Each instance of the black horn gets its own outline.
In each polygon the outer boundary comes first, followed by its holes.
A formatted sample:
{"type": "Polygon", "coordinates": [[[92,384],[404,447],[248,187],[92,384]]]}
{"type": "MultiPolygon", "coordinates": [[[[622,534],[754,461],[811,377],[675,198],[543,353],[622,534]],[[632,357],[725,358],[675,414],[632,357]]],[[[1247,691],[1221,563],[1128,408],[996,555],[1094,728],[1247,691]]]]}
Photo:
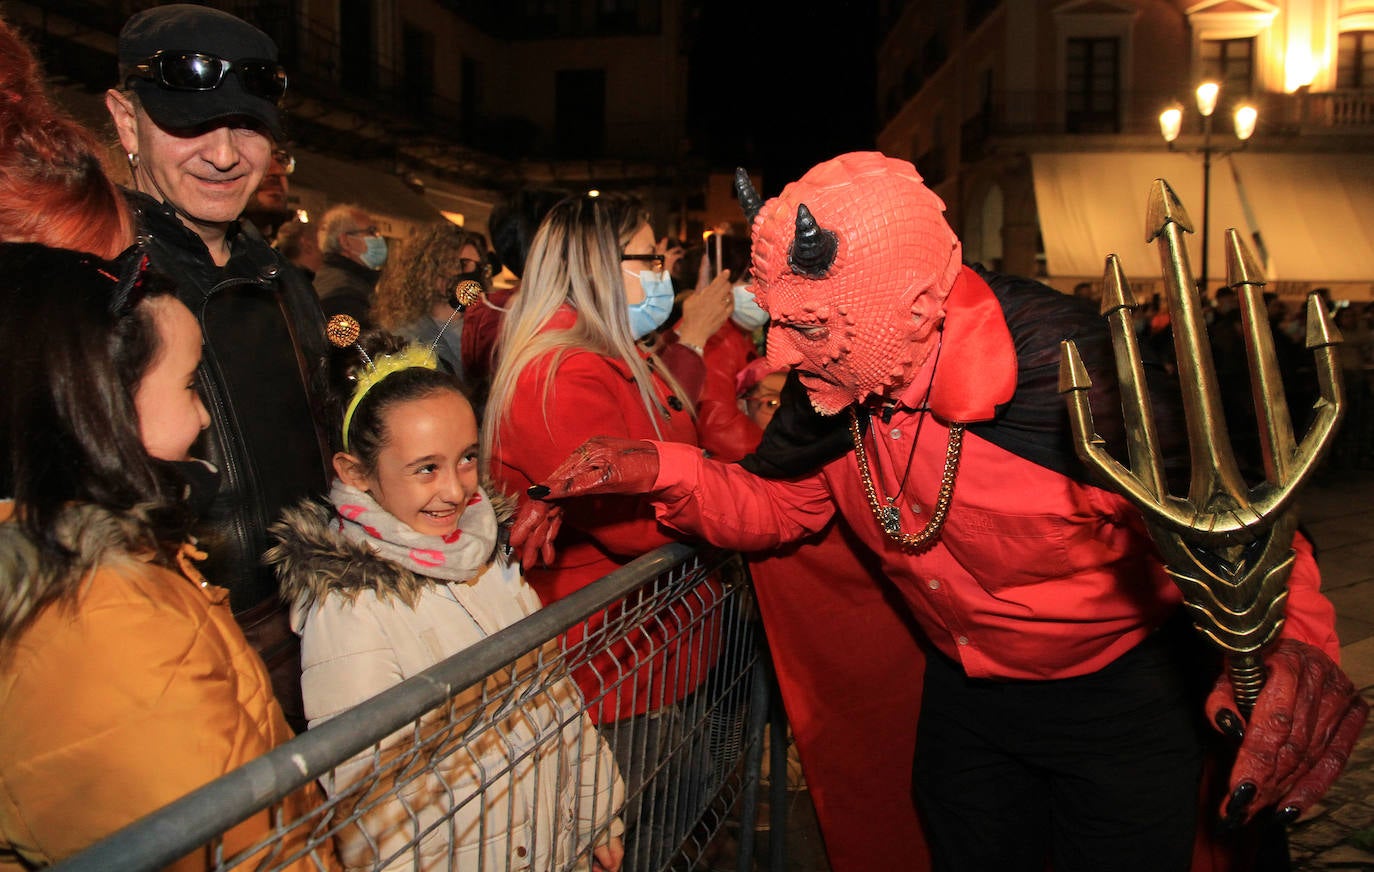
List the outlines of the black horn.
{"type": "Polygon", "coordinates": [[[826,275],[836,256],[838,245],[836,234],[819,226],[805,204],[799,204],[797,209],[795,237],[790,250],[788,259],[793,273],[811,278],[820,278],[826,275]]]}
{"type": "Polygon", "coordinates": [[[735,170],[735,190],[742,209],[750,225],[762,207],[763,202],[753,187],[748,173],[744,168],[740,167],[735,170]]]}

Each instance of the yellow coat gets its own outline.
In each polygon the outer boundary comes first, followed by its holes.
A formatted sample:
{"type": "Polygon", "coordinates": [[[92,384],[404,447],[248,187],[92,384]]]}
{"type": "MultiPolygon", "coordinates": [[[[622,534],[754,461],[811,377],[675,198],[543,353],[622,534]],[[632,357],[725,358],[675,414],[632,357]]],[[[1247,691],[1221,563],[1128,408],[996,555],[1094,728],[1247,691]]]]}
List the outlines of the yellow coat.
{"type": "MultiPolygon", "coordinates": [[[[273,695],[267,671],[232,618],[226,590],[209,585],[191,566],[184,546],[180,574],[109,546],[120,541],[118,519],[92,506],[78,506],[63,515],[78,541],[80,566],[88,567],[75,602],[60,601],[44,607],[18,638],[0,648],[0,871],[56,862],[290,739],[292,734],[273,695]]],[[[13,596],[33,547],[14,523],[0,523],[0,596],[13,596]]],[[[226,857],[253,844],[269,831],[268,813],[262,812],[230,830],[224,839],[226,857]]],[[[320,801],[314,783],[286,800],[286,820],[292,820],[320,801]]],[[[180,860],[173,869],[205,869],[208,854],[202,849],[180,860]]],[[[11,514],[12,504],[0,503],[0,522],[11,514]]]]}

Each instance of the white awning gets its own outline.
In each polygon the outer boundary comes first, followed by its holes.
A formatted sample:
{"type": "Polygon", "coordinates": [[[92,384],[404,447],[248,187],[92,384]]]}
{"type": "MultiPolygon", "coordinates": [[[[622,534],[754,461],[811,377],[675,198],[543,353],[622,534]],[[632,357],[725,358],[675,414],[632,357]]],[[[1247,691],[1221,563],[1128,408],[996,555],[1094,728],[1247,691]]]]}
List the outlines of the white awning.
{"type": "Polygon", "coordinates": [[[347,162],[329,156],[299,148],[291,148],[297,167],[289,180],[292,198],[311,212],[312,220],[318,220],[326,207],[346,203],[356,203],[369,212],[384,235],[395,238],[406,238],[417,229],[427,224],[444,220],[438,209],[426,201],[424,197],[408,188],[400,178],[358,163],[347,162]]]}
{"type": "MultiPolygon", "coordinates": [[[[1266,269],[1269,281],[1374,287],[1374,156],[1357,154],[1272,154],[1242,153],[1212,160],[1209,259],[1210,287],[1225,281],[1225,229],[1236,228],[1258,258],[1263,256],[1255,242],[1257,232],[1268,255],[1266,269]]],[[[1062,153],[1033,155],[1034,185],[1049,274],[1056,277],[1101,277],[1106,255],[1116,253],[1128,275],[1159,274],[1158,254],[1144,242],[1147,202],[1153,179],[1164,178],[1180,198],[1195,228],[1189,247],[1193,271],[1200,272],[1203,207],[1203,169],[1201,156],[1161,151],[1157,153],[1062,153]]]]}

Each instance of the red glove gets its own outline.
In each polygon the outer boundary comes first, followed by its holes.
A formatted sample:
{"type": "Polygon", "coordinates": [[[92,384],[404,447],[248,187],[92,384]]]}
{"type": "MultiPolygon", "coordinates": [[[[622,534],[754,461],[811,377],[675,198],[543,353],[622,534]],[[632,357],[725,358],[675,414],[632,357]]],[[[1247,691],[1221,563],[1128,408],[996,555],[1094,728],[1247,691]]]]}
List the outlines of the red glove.
{"type": "Polygon", "coordinates": [[[1243,738],[1229,781],[1231,792],[1222,810],[1226,822],[1237,825],[1252,818],[1258,810],[1275,806],[1278,821],[1289,824],[1328,790],[1344,767],[1370,710],[1343,671],[1321,649],[1297,640],[1283,639],[1265,655],[1266,681],[1247,725],[1238,714],[1228,676],[1219,678],[1205,705],[1208,717],[1225,733],[1243,738]]]}
{"type": "Polygon", "coordinates": [[[555,504],[536,499],[530,501],[517,512],[510,534],[510,547],[519,552],[519,560],[522,567],[527,569],[535,564],[536,558],[541,559],[544,566],[552,565],[555,553],[553,543],[561,526],[562,508],[555,504]]]}
{"type": "Polygon", "coordinates": [[[586,495],[617,493],[639,494],[651,491],[659,473],[659,454],[651,441],[610,437],[593,437],[585,442],[556,469],[551,473],[546,482],[529,488],[530,499],[517,512],[510,534],[510,546],[519,552],[522,566],[529,567],[540,556],[546,565],[552,562],[554,554],[553,542],[561,525],[561,508],[546,501],[586,495]]]}

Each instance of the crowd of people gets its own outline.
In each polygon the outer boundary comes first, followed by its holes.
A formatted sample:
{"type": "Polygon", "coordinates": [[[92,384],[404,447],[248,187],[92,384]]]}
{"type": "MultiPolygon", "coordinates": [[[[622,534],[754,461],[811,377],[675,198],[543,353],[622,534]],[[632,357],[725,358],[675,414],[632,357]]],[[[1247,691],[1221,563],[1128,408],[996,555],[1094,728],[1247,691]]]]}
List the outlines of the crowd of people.
{"type": "MultiPolygon", "coordinates": [[[[1332,316],[1342,339],[1338,350],[1347,404],[1345,422],[1325,466],[1337,472],[1374,468],[1374,349],[1374,302],[1333,301],[1329,288],[1315,288],[1314,297],[1332,316]]],[[[1236,292],[1222,285],[1201,300],[1228,429],[1242,462],[1256,470],[1260,465],[1258,437],[1244,344],[1244,327],[1236,292]]],[[[1263,298],[1286,402],[1299,426],[1306,425],[1320,394],[1315,359],[1306,344],[1309,313],[1307,305],[1266,291],[1263,298]]],[[[1136,336],[1170,372],[1175,371],[1171,316],[1165,300],[1157,294],[1136,306],[1133,313],[1136,336]]],[[[1101,295],[1091,282],[1076,285],[1075,296],[1097,303],[1101,295]]]]}
{"type": "MultiPolygon", "coordinates": [[[[488,238],[439,222],[390,245],[365,207],[341,203],[312,228],[294,219],[285,196],[292,167],[280,105],[288,79],[269,36],[226,11],[173,3],[133,14],[118,35],[118,76],[104,99],[131,178],[121,190],[102,168],[100,142],[51,103],[30,48],[0,20],[0,336],[12,356],[0,396],[0,868],[46,866],[674,540],[707,541],[744,552],[834,869],[1241,869],[1255,858],[1259,825],[1293,820],[1332,783],[1367,713],[1345,674],[1310,543],[1297,537],[1283,638],[1269,654],[1270,683],[1249,721],[1183,622],[1178,598],[1134,508],[1089,480],[1069,445],[1063,403],[1053,389],[1059,339],[1072,335],[1099,365],[1112,355],[1093,306],[1035,283],[965,264],[940,202],[909,164],[871,153],[822,163],[767,204],[739,180],[752,242],[724,234],[688,251],[659,234],[645,205],[631,194],[518,190],[493,213],[488,238]],[[1216,805],[1240,838],[1212,831],[1216,805]]],[[[636,807],[699,801],[704,755],[654,778],[681,743],[688,709],[713,666],[721,628],[669,608],[640,633],[526,696],[498,746],[448,757],[301,863],[358,868],[587,868],[604,872],[661,868],[675,848],[636,807]],[[486,805],[462,800],[504,764],[519,787],[486,805]]],[[[1370,310],[1340,311],[1354,422],[1341,462],[1368,463],[1370,310]]],[[[287,820],[353,787],[406,741],[398,733],[287,799],[287,820]]],[[[264,811],[224,835],[225,853],[250,849],[275,825],[264,811]]],[[[1212,333],[1229,338],[1234,309],[1218,291],[1212,333]]],[[[619,615],[614,606],[564,638],[571,647],[619,615]]],[[[1143,336],[1168,331],[1167,313],[1143,320],[1143,336]]],[[[693,596],[720,597],[719,580],[706,578],[693,596]]],[[[193,853],[176,868],[204,869],[210,858],[193,853]]],[[[1116,402],[1109,379],[1094,402],[1116,402]]]]}

